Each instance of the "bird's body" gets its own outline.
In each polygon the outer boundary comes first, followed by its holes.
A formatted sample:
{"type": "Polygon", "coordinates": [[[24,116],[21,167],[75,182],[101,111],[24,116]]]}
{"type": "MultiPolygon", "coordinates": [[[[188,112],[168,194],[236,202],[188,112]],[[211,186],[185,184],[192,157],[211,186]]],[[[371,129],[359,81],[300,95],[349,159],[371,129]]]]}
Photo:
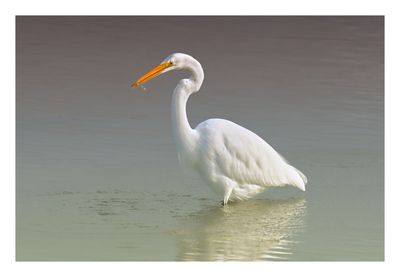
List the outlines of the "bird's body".
{"type": "Polygon", "coordinates": [[[249,198],[263,191],[269,187],[277,187],[291,184],[303,190],[305,189],[304,184],[305,180],[297,170],[286,162],[270,145],[254,133],[230,121],[222,119],[210,119],[199,124],[195,129],[199,136],[194,154],[195,158],[195,162],[194,166],[214,189],[214,190],[223,194],[226,203],[227,198],[241,200],[249,198]]]}
{"type": "Polygon", "coordinates": [[[287,185],[292,185],[304,191],[307,180],[304,174],[286,162],[270,145],[257,135],[245,128],[230,121],[222,119],[209,119],[199,124],[196,128],[192,129],[187,119],[186,110],[186,103],[190,95],[199,90],[204,78],[204,74],[200,63],[191,56],[178,53],[167,57],[163,63],[137,81],[133,86],[140,85],[160,74],[175,69],[185,69],[191,72],[190,78],[181,80],[175,89],[172,98],[172,124],[179,155],[181,161],[191,165],[204,179],[223,200],[224,205],[230,200],[241,200],[249,198],[263,191],[269,187],[281,187],[287,185]]]}

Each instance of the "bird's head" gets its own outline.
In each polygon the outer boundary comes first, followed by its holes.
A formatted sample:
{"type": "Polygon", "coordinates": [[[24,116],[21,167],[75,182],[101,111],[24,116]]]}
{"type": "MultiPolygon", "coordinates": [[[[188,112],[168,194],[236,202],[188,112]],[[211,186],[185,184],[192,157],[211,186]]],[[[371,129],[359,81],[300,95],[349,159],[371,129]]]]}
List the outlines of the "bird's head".
{"type": "Polygon", "coordinates": [[[144,75],[131,85],[132,89],[142,85],[146,83],[152,79],[162,74],[172,70],[179,70],[183,69],[187,67],[191,64],[194,59],[190,56],[186,54],[180,53],[174,53],[166,58],[157,66],[146,74],[144,75]]]}

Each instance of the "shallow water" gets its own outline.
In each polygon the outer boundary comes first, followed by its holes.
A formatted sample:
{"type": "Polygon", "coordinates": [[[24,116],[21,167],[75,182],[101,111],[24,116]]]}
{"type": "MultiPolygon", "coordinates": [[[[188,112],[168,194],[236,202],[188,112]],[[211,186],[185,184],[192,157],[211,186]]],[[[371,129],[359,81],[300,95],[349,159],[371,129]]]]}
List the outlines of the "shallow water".
{"type": "Polygon", "coordinates": [[[89,17],[18,17],[17,22],[17,151],[16,260],[23,260],[279,260],[384,260],[383,110],[383,19],[379,17],[163,17],[159,18],[139,17],[89,17]],[[292,188],[272,189],[251,200],[220,207],[220,201],[198,177],[179,165],[172,139],[169,120],[171,91],[184,74],[172,72],[146,85],[146,91],[130,91],[129,84],[169,54],[179,51],[188,53],[199,59],[205,69],[205,82],[200,92],[192,97],[188,104],[188,115],[192,126],[212,116],[229,119],[252,130],[268,141],[276,150],[307,175],[309,182],[305,193],[292,188]]]}

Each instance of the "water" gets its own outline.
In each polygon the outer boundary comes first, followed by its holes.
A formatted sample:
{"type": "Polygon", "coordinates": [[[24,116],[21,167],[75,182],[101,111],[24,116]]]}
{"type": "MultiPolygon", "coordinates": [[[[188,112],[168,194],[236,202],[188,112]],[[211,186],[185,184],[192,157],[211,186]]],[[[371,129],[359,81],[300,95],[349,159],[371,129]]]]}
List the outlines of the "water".
{"type": "Polygon", "coordinates": [[[197,260],[344,260],[384,260],[383,109],[383,17],[111,17],[17,17],[17,149],[16,260],[158,260],[174,261],[197,260]],[[179,166],[169,122],[171,92],[184,73],[172,72],[158,78],[146,85],[147,91],[130,90],[130,84],[170,54],[177,51],[185,52],[199,59],[205,71],[205,81],[200,92],[192,97],[188,104],[189,120],[193,126],[212,116],[229,119],[252,130],[268,141],[273,147],[307,175],[309,182],[305,193],[292,188],[272,189],[249,201],[219,206],[220,201],[197,176],[179,166]]]}

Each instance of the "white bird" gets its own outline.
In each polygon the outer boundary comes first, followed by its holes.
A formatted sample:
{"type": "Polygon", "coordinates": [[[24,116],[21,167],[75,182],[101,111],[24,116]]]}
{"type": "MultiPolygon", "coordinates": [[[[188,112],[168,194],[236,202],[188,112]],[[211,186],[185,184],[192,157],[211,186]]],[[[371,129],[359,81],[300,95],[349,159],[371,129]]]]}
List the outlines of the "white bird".
{"type": "Polygon", "coordinates": [[[188,70],[191,74],[190,78],[180,80],[173,93],[172,100],[172,126],[180,160],[190,165],[197,170],[214,191],[223,199],[223,205],[227,204],[229,200],[240,200],[247,199],[271,187],[280,187],[291,185],[305,192],[306,176],[297,169],[286,162],[284,158],[273,149],[270,145],[257,135],[249,130],[228,120],[213,118],[201,123],[193,130],[188,121],[186,111],[186,104],[190,95],[199,91],[204,78],[204,74],[201,64],[188,54],[176,53],[169,56],[159,65],[132,84],[132,88],[140,86],[163,73],[173,70],[188,70]]]}

